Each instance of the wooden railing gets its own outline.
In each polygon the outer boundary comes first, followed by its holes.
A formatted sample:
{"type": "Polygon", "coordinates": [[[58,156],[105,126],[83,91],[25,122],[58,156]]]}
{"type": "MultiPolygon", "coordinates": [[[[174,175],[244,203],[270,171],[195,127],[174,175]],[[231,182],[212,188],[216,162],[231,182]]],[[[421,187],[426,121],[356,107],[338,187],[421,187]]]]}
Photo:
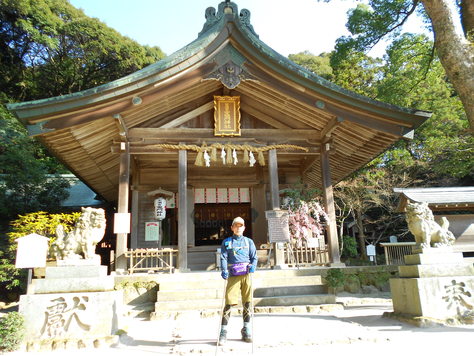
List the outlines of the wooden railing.
{"type": "Polygon", "coordinates": [[[170,248],[163,248],[161,249],[141,249],[129,250],[125,252],[125,256],[128,258],[128,270],[131,275],[135,272],[154,271],[152,272],[161,271],[165,271],[172,273],[174,269],[174,263],[177,259],[178,250],[170,248]]]}
{"type": "Polygon", "coordinates": [[[407,242],[403,243],[383,243],[379,244],[384,248],[385,257],[387,265],[405,265],[404,256],[407,255],[412,254],[412,247],[417,244],[414,242],[407,242]]]}
{"type": "Polygon", "coordinates": [[[328,249],[326,245],[321,246],[317,247],[308,247],[305,241],[304,241],[301,246],[296,246],[290,243],[286,243],[284,250],[285,264],[291,267],[307,267],[311,266],[324,265],[330,262],[328,249]]]}

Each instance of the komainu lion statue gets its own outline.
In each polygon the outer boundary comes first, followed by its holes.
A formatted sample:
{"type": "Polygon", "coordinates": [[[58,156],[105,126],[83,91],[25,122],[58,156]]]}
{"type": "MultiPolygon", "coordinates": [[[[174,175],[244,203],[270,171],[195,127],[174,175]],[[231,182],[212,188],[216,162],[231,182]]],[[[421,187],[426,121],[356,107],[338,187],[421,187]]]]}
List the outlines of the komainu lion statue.
{"type": "Polygon", "coordinates": [[[454,235],[448,230],[449,222],[446,217],[442,217],[442,222],[440,226],[434,219],[433,213],[429,208],[427,203],[408,203],[406,210],[406,220],[410,231],[415,237],[415,242],[424,248],[429,247],[438,247],[451,246],[455,241],[454,235]]]}
{"type": "Polygon", "coordinates": [[[93,259],[95,255],[95,246],[103,237],[105,233],[106,222],[104,209],[87,208],[82,208],[82,213],[72,230],[66,234],[63,226],[59,224],[56,230],[57,240],[51,245],[51,253],[57,260],[78,259],[93,259]]]}

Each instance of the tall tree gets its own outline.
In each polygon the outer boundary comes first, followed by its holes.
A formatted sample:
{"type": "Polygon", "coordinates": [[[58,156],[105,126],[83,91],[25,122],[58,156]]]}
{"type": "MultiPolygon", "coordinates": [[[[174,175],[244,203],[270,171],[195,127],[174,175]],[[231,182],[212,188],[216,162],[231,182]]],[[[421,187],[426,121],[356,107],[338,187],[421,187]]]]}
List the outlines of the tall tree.
{"type": "Polygon", "coordinates": [[[82,11],[75,8],[66,0],[0,0],[0,220],[9,219],[19,214],[42,209],[49,209],[64,198],[67,182],[50,178],[49,174],[63,173],[65,169],[47,153],[45,149],[34,140],[28,137],[26,132],[5,108],[2,103],[25,101],[71,93],[104,84],[138,70],[154,62],[165,56],[158,47],[142,46],[105,25],[96,19],[87,17],[82,11]]]}
{"type": "Polygon", "coordinates": [[[0,5],[0,73],[0,90],[14,100],[21,101],[67,94],[103,84],[136,71],[162,58],[165,54],[157,47],[143,46],[111,29],[97,19],[87,17],[82,10],[76,9],[66,0],[1,0],[0,5]]]}
{"type": "MultiPolygon", "coordinates": [[[[350,52],[350,50],[364,51],[370,48],[385,37],[395,38],[400,35],[402,26],[410,16],[417,12],[425,16],[433,32],[436,51],[449,79],[457,93],[462,103],[470,124],[470,130],[474,132],[474,47],[473,43],[474,37],[474,4],[473,0],[368,0],[368,4],[360,4],[354,9],[350,11],[347,27],[353,36],[339,38],[337,45],[342,59],[344,55],[344,50],[350,52]]],[[[327,2],[332,0],[321,0],[327,2]]]]}

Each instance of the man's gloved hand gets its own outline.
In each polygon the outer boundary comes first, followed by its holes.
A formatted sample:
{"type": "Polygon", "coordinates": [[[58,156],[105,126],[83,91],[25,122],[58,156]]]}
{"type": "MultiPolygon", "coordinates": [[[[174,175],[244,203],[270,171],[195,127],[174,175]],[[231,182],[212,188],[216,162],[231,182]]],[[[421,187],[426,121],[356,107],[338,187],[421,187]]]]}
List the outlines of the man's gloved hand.
{"type": "Polygon", "coordinates": [[[222,278],[226,280],[227,278],[228,280],[229,274],[227,270],[222,270],[221,274],[222,278]]]}
{"type": "Polygon", "coordinates": [[[252,264],[250,264],[249,267],[249,273],[254,273],[256,271],[256,267],[252,264]]]}

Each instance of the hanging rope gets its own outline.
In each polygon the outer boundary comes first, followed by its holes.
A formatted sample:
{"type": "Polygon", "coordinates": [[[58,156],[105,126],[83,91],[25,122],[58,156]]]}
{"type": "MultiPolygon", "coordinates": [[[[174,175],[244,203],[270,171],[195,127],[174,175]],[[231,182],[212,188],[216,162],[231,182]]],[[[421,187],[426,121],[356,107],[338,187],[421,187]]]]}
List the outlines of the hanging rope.
{"type": "Polygon", "coordinates": [[[221,151],[220,156],[224,164],[232,165],[232,163],[237,164],[237,156],[236,151],[243,151],[243,163],[249,163],[252,167],[256,161],[254,157],[255,152],[257,155],[257,161],[261,166],[265,166],[264,152],[274,149],[295,150],[300,150],[308,152],[308,148],[287,144],[281,144],[257,147],[246,144],[242,145],[234,144],[228,144],[214,143],[208,146],[205,142],[202,146],[181,144],[176,145],[170,144],[156,144],[149,146],[152,148],[160,148],[174,150],[185,150],[197,152],[197,156],[195,161],[195,165],[200,166],[210,166],[210,161],[216,162],[218,158],[217,150],[221,151]]]}

